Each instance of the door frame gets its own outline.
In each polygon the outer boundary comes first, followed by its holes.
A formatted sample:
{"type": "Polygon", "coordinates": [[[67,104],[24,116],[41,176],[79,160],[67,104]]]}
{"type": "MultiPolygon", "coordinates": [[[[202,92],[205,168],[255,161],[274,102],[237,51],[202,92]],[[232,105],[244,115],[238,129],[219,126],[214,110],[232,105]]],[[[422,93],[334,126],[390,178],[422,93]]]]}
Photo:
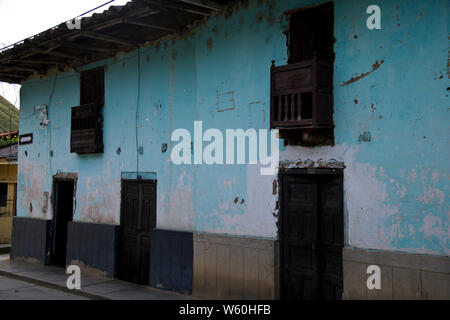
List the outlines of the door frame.
{"type": "MultiPolygon", "coordinates": [[[[316,176],[329,176],[331,175],[340,176],[344,179],[344,168],[284,168],[279,170],[278,179],[277,183],[279,187],[278,192],[279,215],[278,224],[279,225],[277,234],[279,243],[278,255],[279,269],[277,273],[279,280],[278,290],[279,292],[278,296],[281,300],[286,296],[283,289],[284,279],[284,245],[283,232],[285,224],[284,217],[284,207],[283,194],[284,176],[291,175],[316,176]]],[[[343,242],[345,246],[346,232],[345,205],[343,198],[343,235],[344,237],[343,242]]],[[[342,186],[344,189],[344,182],[342,179],[342,186]]]]}
{"type": "Polygon", "coordinates": [[[56,187],[58,182],[68,181],[73,183],[73,193],[72,216],[72,221],[76,208],[76,194],[78,177],[78,173],[58,173],[52,177],[52,191],[50,199],[51,206],[52,216],[50,227],[50,233],[48,237],[50,244],[50,257],[49,261],[52,265],[52,257],[54,256],[54,252],[56,243],[55,233],[56,229],[57,203],[57,189],[56,187]]]}
{"type": "MultiPolygon", "coordinates": [[[[116,266],[117,274],[120,274],[121,255],[122,235],[122,229],[124,210],[124,184],[127,183],[150,184],[150,183],[154,184],[155,188],[155,228],[157,221],[157,179],[131,179],[123,178],[121,179],[120,202],[120,212],[119,231],[118,240],[117,253],[116,266]]],[[[150,278],[150,270],[148,270],[149,276],[150,278]]]]}

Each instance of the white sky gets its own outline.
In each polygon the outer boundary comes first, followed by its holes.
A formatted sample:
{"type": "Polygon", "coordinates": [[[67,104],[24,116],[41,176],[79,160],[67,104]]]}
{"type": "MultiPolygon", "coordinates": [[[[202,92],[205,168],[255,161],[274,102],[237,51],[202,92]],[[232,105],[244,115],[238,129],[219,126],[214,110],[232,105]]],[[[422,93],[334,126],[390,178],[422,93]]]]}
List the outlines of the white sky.
{"type": "MultiPolygon", "coordinates": [[[[39,33],[57,25],[62,22],[69,20],[81,14],[109,1],[107,0],[0,0],[0,48],[1,48],[39,33]]],[[[19,107],[19,85],[13,85],[6,83],[0,82],[0,94],[18,107],[19,107]]],[[[113,2],[85,16],[89,16],[96,12],[102,12],[112,5],[123,5],[130,0],[114,0],[113,2]]]]}

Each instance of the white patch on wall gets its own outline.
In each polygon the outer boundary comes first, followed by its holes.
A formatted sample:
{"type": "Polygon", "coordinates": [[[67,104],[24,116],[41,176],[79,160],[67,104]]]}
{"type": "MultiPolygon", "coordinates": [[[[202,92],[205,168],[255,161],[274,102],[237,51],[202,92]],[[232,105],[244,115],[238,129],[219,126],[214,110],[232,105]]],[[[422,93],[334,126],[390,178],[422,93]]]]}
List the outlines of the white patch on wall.
{"type": "Polygon", "coordinates": [[[448,246],[448,241],[450,234],[450,230],[445,231],[443,227],[443,223],[439,217],[435,217],[432,213],[428,213],[423,220],[424,223],[420,229],[418,230],[424,233],[426,238],[431,240],[432,237],[436,237],[440,243],[445,249],[446,254],[449,255],[450,253],[450,249],[448,246]]]}
{"type": "Polygon", "coordinates": [[[51,203],[48,203],[46,212],[43,212],[44,205],[45,200],[43,196],[44,192],[49,192],[45,188],[45,181],[47,180],[46,173],[46,165],[25,159],[22,159],[19,168],[19,175],[22,175],[23,181],[22,190],[19,190],[18,199],[18,205],[21,209],[28,217],[50,219],[52,218],[52,208],[51,203]]]}
{"type": "Polygon", "coordinates": [[[120,176],[114,177],[111,174],[111,161],[108,161],[102,174],[92,177],[91,175],[84,178],[82,172],[77,183],[77,202],[81,207],[76,208],[77,220],[96,223],[113,224],[120,224],[120,187],[120,176]]]}
{"type": "Polygon", "coordinates": [[[277,229],[276,225],[277,219],[274,215],[274,211],[276,204],[277,196],[273,194],[273,182],[276,176],[265,176],[260,173],[261,165],[247,165],[246,174],[247,185],[246,188],[246,197],[237,197],[237,203],[234,203],[233,198],[226,202],[219,203],[216,209],[212,210],[210,215],[216,218],[220,222],[212,226],[207,227],[206,232],[240,236],[267,238],[275,239],[277,236],[277,229]]]}
{"type": "Polygon", "coordinates": [[[445,199],[445,194],[440,190],[436,188],[430,187],[432,186],[426,185],[423,181],[423,186],[424,192],[423,196],[419,197],[418,200],[423,203],[426,204],[433,204],[436,200],[439,209],[443,203],[445,199]]]}
{"type": "Polygon", "coordinates": [[[175,188],[170,193],[166,200],[165,194],[161,193],[158,199],[158,209],[157,226],[162,229],[179,230],[194,230],[195,224],[195,211],[193,205],[193,194],[192,187],[193,185],[191,177],[187,175],[186,171],[183,171],[179,177],[175,188]]]}

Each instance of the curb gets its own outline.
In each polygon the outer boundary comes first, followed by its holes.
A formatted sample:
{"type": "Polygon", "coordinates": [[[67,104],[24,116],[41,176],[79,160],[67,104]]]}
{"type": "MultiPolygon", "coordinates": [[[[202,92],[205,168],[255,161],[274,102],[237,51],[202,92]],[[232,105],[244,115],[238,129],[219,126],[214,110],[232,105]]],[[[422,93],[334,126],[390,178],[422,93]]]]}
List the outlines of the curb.
{"type": "Polygon", "coordinates": [[[34,284],[42,286],[48,288],[57,290],[75,295],[82,297],[88,298],[94,300],[112,300],[105,297],[85,292],[78,290],[69,290],[67,287],[51,283],[20,275],[0,270],[0,276],[4,276],[10,278],[23,281],[34,284]]]}

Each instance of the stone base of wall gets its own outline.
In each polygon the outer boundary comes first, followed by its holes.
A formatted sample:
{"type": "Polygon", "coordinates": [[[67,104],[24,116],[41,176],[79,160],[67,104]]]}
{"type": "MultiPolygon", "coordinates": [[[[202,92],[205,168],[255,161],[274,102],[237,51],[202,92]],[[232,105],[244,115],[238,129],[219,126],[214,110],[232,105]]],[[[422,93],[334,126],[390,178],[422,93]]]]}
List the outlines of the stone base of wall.
{"type": "Polygon", "coordinates": [[[275,265],[275,241],[271,240],[243,238],[209,234],[194,234],[194,264],[193,295],[211,299],[276,299],[275,281],[276,276],[275,265]]]}
{"type": "Polygon", "coordinates": [[[22,217],[13,217],[13,227],[11,243],[11,259],[19,259],[46,264],[48,263],[50,247],[50,228],[52,221],[48,220],[22,217]]]}
{"type": "Polygon", "coordinates": [[[113,225],[79,222],[73,221],[68,223],[68,235],[67,246],[66,265],[74,264],[79,266],[86,273],[95,273],[110,277],[116,277],[119,229],[119,225],[113,225]]]}
{"type": "Polygon", "coordinates": [[[376,300],[386,300],[397,299],[406,300],[429,299],[450,299],[450,257],[444,256],[437,256],[384,251],[359,249],[348,247],[343,249],[344,290],[342,299],[376,300]],[[381,271],[381,290],[368,290],[366,283],[368,278],[367,269],[369,265],[376,265],[380,267],[381,271]]]}

